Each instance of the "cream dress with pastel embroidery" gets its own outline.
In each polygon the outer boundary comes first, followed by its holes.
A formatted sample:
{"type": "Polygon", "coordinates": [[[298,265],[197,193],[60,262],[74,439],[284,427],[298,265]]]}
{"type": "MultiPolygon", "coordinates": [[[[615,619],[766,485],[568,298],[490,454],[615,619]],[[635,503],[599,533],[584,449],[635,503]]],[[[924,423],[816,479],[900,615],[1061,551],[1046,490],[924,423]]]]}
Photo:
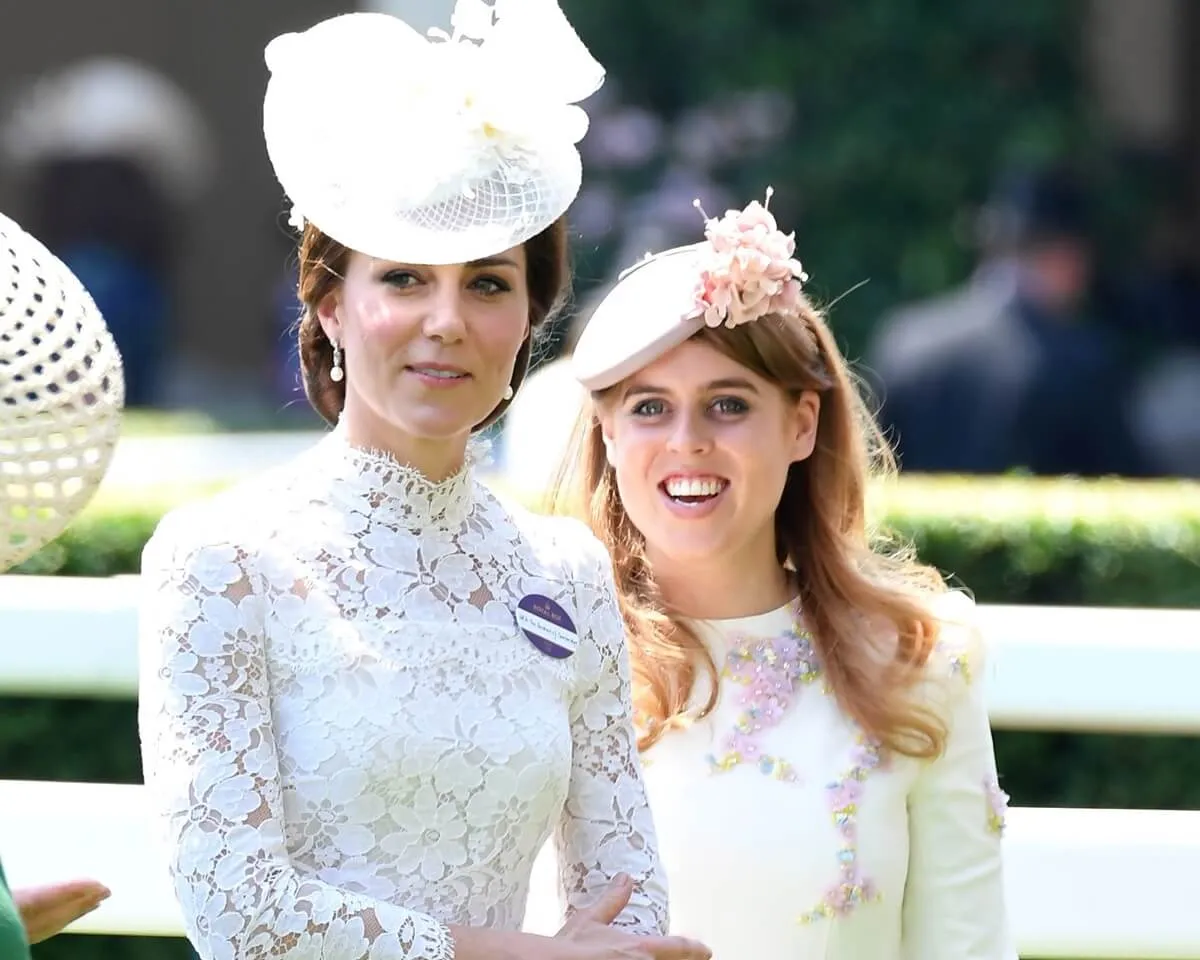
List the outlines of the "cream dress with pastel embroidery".
{"type": "MultiPolygon", "coordinates": [[[[723,670],[719,703],[711,715],[687,729],[672,732],[645,754],[645,777],[665,869],[671,880],[671,929],[701,939],[723,960],[1017,960],[1007,929],[1002,883],[1001,838],[1004,811],[981,684],[982,652],[976,633],[966,624],[973,608],[966,596],[951,593],[941,604],[945,624],[926,687],[949,721],[949,737],[943,757],[933,762],[883,756],[835,703],[792,606],[737,620],[695,622],[698,632],[723,670]],[[738,734],[750,701],[756,705],[758,733],[738,734]],[[771,692],[779,693],[777,709],[769,707],[771,692]]],[[[707,700],[707,680],[702,676],[692,702],[697,708],[707,700]]]]}

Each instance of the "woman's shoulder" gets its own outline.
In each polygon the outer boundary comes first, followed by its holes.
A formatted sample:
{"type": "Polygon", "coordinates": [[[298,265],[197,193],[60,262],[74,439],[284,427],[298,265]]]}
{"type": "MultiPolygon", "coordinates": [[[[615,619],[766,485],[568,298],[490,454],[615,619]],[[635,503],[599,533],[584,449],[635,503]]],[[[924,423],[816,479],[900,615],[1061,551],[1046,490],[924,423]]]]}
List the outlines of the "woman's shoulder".
{"type": "Polygon", "coordinates": [[[286,508],[287,477],[278,469],[243,481],[171,509],[162,516],[143,550],[143,565],[165,562],[169,557],[187,557],[210,551],[233,551],[241,555],[250,554],[270,539],[270,530],[279,526],[279,517],[286,508]]]}
{"type": "Polygon", "coordinates": [[[568,576],[594,581],[598,578],[606,580],[611,578],[611,558],[602,543],[585,523],[575,517],[534,512],[503,492],[489,489],[487,495],[493,500],[495,509],[503,513],[508,521],[517,531],[522,542],[546,565],[560,569],[568,576]]]}
{"type": "Polygon", "coordinates": [[[942,593],[929,595],[926,599],[927,608],[936,626],[934,641],[924,668],[924,684],[927,695],[934,705],[950,710],[982,681],[987,668],[988,652],[985,639],[979,625],[978,608],[973,598],[963,591],[949,590],[942,593]]]}
{"type": "Polygon", "coordinates": [[[937,634],[931,655],[931,667],[944,674],[961,676],[969,683],[984,668],[987,652],[985,641],[980,628],[977,605],[971,595],[959,590],[949,590],[929,598],[929,610],[937,625],[937,634]]]}

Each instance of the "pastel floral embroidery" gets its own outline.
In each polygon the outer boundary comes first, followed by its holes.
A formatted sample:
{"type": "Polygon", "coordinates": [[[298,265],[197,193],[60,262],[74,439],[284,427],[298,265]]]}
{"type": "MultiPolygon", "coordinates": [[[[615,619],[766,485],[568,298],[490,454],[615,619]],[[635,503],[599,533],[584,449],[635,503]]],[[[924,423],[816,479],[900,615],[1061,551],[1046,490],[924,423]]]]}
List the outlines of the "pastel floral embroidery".
{"type": "Polygon", "coordinates": [[[988,807],[987,824],[989,831],[997,835],[1003,835],[1006,825],[1006,819],[1009,797],[999,785],[998,780],[993,774],[984,779],[984,788],[988,807]]]}
{"type": "MultiPolygon", "coordinates": [[[[720,219],[706,217],[705,233],[709,244],[708,257],[696,289],[694,310],[684,319],[702,318],[708,327],[726,326],[731,328],[769,314],[794,315],[800,306],[802,286],[809,279],[798,260],[794,260],[795,244],[794,234],[783,234],[768,208],[773,191],[768,187],[765,205],[754,201],[743,210],[730,210],[720,219]]],[[[697,200],[695,206],[704,213],[697,200]]]]}
{"type": "Polygon", "coordinates": [[[960,676],[969,686],[973,681],[970,657],[965,651],[951,651],[946,655],[950,665],[951,674],[954,676],[960,676]]]}
{"type": "Polygon", "coordinates": [[[801,924],[810,924],[833,917],[844,917],[860,905],[878,900],[880,895],[874,883],[862,873],[858,855],[858,816],[865,783],[870,773],[884,765],[879,744],[861,733],[856,742],[851,766],[840,779],[829,784],[826,789],[834,824],[843,840],[839,850],[839,882],[830,888],[820,902],[799,918],[801,924]]]}
{"type": "Polygon", "coordinates": [[[974,682],[974,665],[970,650],[968,634],[961,629],[962,625],[948,621],[943,623],[942,628],[939,632],[935,644],[935,656],[947,666],[950,676],[960,678],[969,686],[974,682]]]}
{"type": "Polygon", "coordinates": [[[788,760],[762,752],[758,739],[764,730],[779,723],[801,686],[811,683],[821,676],[810,637],[797,622],[788,633],[769,639],[755,638],[736,643],[728,653],[722,677],[743,688],[738,699],[741,709],[732,731],[724,740],[722,754],[708,756],[712,772],[724,772],[744,763],[754,763],[764,775],[793,783],[798,777],[788,760]]]}

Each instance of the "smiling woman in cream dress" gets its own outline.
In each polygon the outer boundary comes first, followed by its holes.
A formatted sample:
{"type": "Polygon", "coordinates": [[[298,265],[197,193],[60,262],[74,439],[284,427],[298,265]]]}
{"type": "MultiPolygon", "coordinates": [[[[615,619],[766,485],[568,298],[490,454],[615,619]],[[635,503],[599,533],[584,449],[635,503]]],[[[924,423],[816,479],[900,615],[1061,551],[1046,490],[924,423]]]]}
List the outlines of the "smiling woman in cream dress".
{"type": "Polygon", "coordinates": [[[875,545],[868,533],[865,499],[871,477],[889,468],[884,447],[824,318],[802,292],[807,277],[767,206],[755,203],[708,222],[702,242],[649,257],[626,272],[591,318],[573,354],[574,373],[592,395],[559,501],[562,509],[581,512],[613,554],[617,587],[629,630],[647,785],[665,867],[672,878],[672,921],[705,941],[722,960],[1016,960],[1005,915],[1001,851],[1004,799],[999,787],[982,687],[984,652],[967,596],[948,591],[936,572],[875,545]]]}

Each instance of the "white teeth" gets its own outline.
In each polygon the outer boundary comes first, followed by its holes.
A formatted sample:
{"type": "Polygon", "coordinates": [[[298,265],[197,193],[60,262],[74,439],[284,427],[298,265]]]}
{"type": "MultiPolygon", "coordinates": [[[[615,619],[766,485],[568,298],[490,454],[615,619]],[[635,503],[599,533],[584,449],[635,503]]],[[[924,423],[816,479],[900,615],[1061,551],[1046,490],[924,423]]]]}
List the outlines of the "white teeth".
{"type": "Polygon", "coordinates": [[[714,478],[672,478],[666,482],[665,487],[668,494],[673,497],[708,497],[718,495],[725,487],[725,481],[714,478]]]}
{"type": "Polygon", "coordinates": [[[427,376],[444,379],[461,378],[464,374],[446,370],[437,370],[422,368],[416,368],[417,372],[427,376]]]}

